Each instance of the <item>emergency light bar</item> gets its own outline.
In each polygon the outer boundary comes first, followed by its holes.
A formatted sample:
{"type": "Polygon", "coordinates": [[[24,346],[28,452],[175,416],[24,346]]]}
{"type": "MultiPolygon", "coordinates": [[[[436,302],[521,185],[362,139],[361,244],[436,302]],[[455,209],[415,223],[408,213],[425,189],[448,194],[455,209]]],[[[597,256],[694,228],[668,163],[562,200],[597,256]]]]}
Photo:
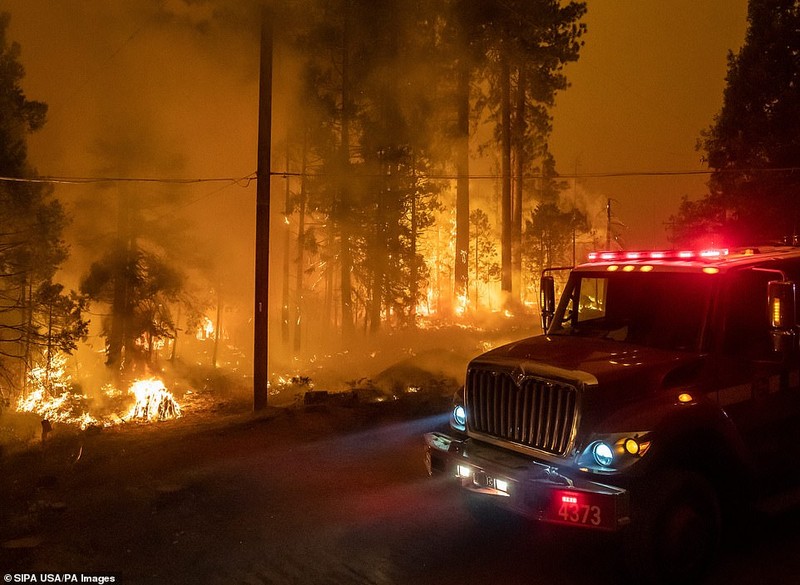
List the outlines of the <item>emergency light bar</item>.
{"type": "Polygon", "coordinates": [[[713,260],[722,258],[728,255],[728,249],[705,249],[703,250],[659,250],[637,251],[597,251],[588,253],[588,261],[593,262],[616,261],[651,260],[681,260],[704,259],[713,260]]]}

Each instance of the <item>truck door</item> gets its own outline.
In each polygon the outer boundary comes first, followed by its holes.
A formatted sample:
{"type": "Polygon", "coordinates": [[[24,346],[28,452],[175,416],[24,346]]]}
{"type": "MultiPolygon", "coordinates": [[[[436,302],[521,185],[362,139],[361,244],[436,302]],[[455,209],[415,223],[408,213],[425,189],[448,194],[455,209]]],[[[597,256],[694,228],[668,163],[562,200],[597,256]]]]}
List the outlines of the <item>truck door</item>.
{"type": "Polygon", "coordinates": [[[722,331],[717,372],[719,404],[737,427],[756,470],[770,471],[780,464],[786,454],[781,448],[781,429],[786,413],[781,404],[793,375],[787,362],[773,351],[768,318],[767,283],[776,279],[776,272],[751,269],[730,273],[721,290],[721,319],[722,331]]]}

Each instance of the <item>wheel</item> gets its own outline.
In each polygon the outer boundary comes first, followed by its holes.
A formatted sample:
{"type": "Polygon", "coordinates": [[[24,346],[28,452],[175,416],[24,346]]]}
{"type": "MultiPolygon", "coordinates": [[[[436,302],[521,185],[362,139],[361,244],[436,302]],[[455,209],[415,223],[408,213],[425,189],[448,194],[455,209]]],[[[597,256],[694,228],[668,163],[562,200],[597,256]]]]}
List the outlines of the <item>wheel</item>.
{"type": "Polygon", "coordinates": [[[624,548],[626,565],[635,581],[660,584],[697,582],[706,574],[717,553],[721,529],[720,508],[717,494],[709,482],[700,474],[689,471],[678,470],[661,472],[644,481],[632,490],[632,522],[626,535],[624,548]]]}

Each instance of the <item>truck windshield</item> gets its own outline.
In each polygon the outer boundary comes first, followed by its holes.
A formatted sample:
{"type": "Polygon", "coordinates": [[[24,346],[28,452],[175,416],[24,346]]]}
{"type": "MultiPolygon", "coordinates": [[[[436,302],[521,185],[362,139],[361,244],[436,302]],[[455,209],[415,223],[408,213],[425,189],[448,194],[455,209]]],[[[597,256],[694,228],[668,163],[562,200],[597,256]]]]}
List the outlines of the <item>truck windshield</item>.
{"type": "Polygon", "coordinates": [[[598,273],[576,273],[571,276],[548,333],[554,335],[571,335],[595,337],[667,349],[690,351],[698,349],[702,330],[708,310],[714,278],[706,274],[686,273],[648,273],[636,272],[598,273]]]}

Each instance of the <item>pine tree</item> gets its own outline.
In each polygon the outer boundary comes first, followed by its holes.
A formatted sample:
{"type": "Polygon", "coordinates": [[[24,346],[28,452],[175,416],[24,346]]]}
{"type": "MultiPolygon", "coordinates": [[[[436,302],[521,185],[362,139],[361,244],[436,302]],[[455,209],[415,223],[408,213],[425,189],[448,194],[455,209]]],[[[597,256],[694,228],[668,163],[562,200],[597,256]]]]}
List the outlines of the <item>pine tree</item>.
{"type": "Polygon", "coordinates": [[[586,11],[586,2],[561,3],[555,0],[518,1],[487,2],[485,27],[487,57],[484,75],[489,81],[482,103],[488,108],[495,122],[494,142],[498,145],[501,175],[501,286],[515,300],[519,299],[523,205],[526,198],[523,193],[532,183],[530,175],[543,171],[548,152],[547,143],[552,123],[550,111],[557,92],[567,88],[564,66],[578,59],[586,26],[580,22],[586,11]]]}
{"type": "Polygon", "coordinates": [[[54,197],[52,187],[35,181],[37,172],[29,164],[27,154],[27,136],[42,128],[46,119],[47,107],[45,103],[27,99],[21,85],[26,72],[20,61],[21,49],[18,43],[9,41],[6,35],[11,16],[7,13],[0,13],[0,176],[5,178],[0,184],[0,324],[0,372],[7,385],[18,388],[24,386],[29,368],[45,359],[46,348],[68,352],[75,348],[75,341],[85,333],[85,325],[80,316],[81,300],[64,292],[62,288],[51,281],[57,270],[67,256],[67,248],[61,235],[68,220],[61,205],[54,197]]]}
{"type": "Polygon", "coordinates": [[[795,0],[750,0],[745,42],[737,54],[730,53],[722,107],[711,126],[703,133],[698,145],[714,173],[709,182],[709,193],[704,199],[697,201],[684,200],[676,217],[674,238],[677,243],[703,239],[728,244],[749,243],[779,238],[798,233],[800,226],[800,153],[800,11],[795,0]]]}

